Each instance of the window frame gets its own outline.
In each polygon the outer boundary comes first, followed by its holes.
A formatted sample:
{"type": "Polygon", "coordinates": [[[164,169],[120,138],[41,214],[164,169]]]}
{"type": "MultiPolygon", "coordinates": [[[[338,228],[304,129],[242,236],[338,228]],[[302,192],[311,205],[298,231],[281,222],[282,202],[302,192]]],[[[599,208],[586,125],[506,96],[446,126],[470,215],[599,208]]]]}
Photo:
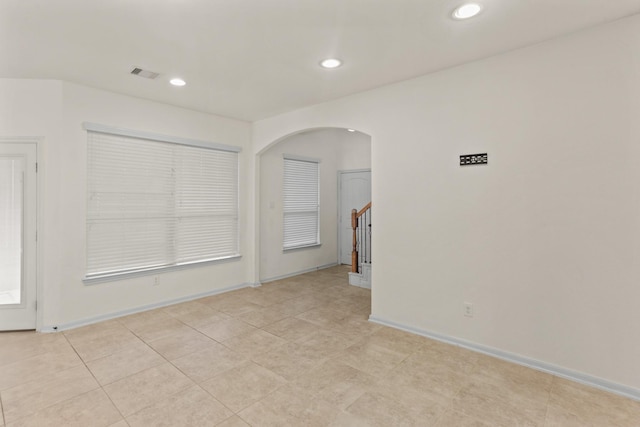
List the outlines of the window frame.
{"type": "MultiPolygon", "coordinates": [[[[240,219],[240,158],[239,154],[242,150],[240,147],[211,142],[158,134],[140,131],[113,127],[86,122],[81,125],[87,133],[87,160],[89,153],[89,144],[90,132],[113,136],[130,138],[152,142],[172,144],[194,148],[227,152],[236,154],[235,158],[237,174],[235,176],[235,221],[236,231],[233,243],[235,251],[228,255],[186,261],[180,262],[174,248],[167,248],[174,254],[169,263],[150,267],[125,268],[104,273],[89,273],[89,229],[86,230],[85,265],[85,276],[82,281],[86,284],[92,284],[135,277],[208,265],[231,261],[241,258],[240,219]]],[[[89,194],[90,190],[89,183],[90,175],[89,164],[87,161],[86,180],[87,189],[85,193],[87,198],[87,211],[85,217],[85,222],[88,228],[89,216],[89,194]]],[[[174,191],[172,200],[175,206],[179,200],[174,191]]],[[[180,218],[176,207],[174,218],[180,218]]],[[[179,185],[177,178],[173,186],[179,185]]],[[[169,233],[159,237],[170,237],[169,233]]]]}

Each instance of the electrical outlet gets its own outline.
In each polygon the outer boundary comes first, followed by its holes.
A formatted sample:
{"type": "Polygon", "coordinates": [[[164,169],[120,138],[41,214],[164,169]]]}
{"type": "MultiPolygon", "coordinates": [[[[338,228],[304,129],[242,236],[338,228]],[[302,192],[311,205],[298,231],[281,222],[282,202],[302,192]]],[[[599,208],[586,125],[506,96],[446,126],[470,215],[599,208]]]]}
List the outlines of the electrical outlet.
{"type": "Polygon", "coordinates": [[[473,317],[473,304],[468,302],[466,302],[463,304],[464,312],[464,316],[469,317],[473,317]]]}
{"type": "Polygon", "coordinates": [[[154,279],[153,285],[156,286],[157,286],[161,283],[160,282],[159,276],[155,276],[154,279]]]}

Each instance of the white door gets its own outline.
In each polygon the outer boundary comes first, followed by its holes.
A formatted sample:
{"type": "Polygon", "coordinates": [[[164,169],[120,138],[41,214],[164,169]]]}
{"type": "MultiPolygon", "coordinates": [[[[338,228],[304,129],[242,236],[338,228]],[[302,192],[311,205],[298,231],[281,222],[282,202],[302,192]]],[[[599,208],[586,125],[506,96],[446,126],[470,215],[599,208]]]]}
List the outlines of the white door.
{"type": "Polygon", "coordinates": [[[36,325],[36,164],[36,143],[6,143],[0,142],[0,330],[16,330],[35,329],[36,325]]]}
{"type": "Polygon", "coordinates": [[[351,225],[351,213],[352,209],[360,210],[371,201],[371,171],[341,171],[339,175],[340,179],[339,185],[340,195],[339,239],[340,245],[340,263],[350,265],[352,249],[353,245],[352,241],[353,231],[351,225]]]}

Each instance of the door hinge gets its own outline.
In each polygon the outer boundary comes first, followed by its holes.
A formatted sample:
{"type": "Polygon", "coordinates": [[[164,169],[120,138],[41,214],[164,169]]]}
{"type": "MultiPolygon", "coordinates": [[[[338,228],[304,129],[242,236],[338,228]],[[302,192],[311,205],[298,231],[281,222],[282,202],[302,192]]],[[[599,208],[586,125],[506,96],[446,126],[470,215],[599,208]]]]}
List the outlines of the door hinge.
{"type": "Polygon", "coordinates": [[[37,300],[35,300],[34,303],[34,309],[38,310],[37,309],[37,300]]]}
{"type": "Polygon", "coordinates": [[[35,166],[35,172],[38,173],[38,164],[36,161],[35,166]]]}

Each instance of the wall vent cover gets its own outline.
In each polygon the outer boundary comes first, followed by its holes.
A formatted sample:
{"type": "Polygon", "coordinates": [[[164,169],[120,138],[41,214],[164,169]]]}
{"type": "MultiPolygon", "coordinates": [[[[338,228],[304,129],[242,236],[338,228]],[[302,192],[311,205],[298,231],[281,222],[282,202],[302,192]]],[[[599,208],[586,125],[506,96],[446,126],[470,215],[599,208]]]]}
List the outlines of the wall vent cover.
{"type": "Polygon", "coordinates": [[[158,73],[146,70],[136,67],[131,72],[131,74],[141,77],[149,79],[153,79],[157,78],[160,74],[158,73]]]}

